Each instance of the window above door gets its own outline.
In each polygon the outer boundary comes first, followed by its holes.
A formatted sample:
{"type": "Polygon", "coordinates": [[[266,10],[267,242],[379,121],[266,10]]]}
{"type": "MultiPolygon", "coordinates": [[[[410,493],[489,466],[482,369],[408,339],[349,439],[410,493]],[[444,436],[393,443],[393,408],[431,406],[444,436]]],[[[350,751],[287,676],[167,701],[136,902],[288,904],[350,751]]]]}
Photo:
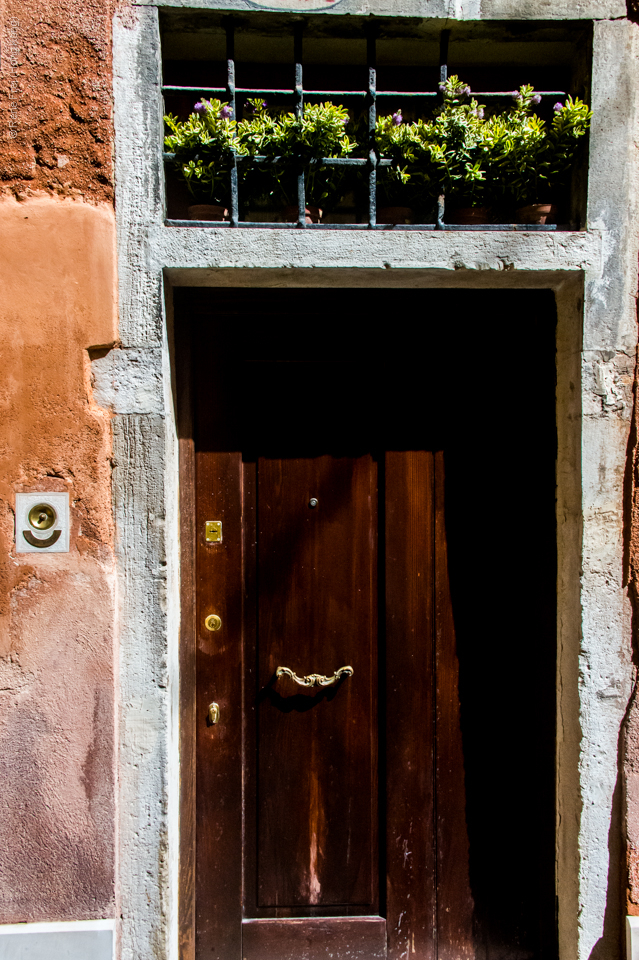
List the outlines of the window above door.
{"type": "Polygon", "coordinates": [[[241,15],[212,11],[185,11],[162,10],[163,90],[165,114],[173,119],[165,152],[167,223],[259,228],[365,229],[408,230],[440,229],[537,230],[579,229],[583,223],[587,180],[587,136],[583,136],[568,171],[536,197],[534,185],[518,192],[512,185],[519,173],[503,173],[501,161],[491,161],[483,142],[490,119],[511,113],[523,84],[535,88],[530,110],[550,130],[558,110],[576,96],[588,104],[590,91],[591,25],[587,22],[465,22],[442,30],[442,21],[400,17],[389,18],[261,13],[241,15]],[[428,141],[442,110],[465,129],[461,144],[439,136],[440,159],[432,150],[424,162],[423,138],[428,141]],[[554,205],[545,222],[523,222],[516,209],[545,201],[554,205]],[[202,210],[202,206],[217,206],[217,212],[202,210]]]}

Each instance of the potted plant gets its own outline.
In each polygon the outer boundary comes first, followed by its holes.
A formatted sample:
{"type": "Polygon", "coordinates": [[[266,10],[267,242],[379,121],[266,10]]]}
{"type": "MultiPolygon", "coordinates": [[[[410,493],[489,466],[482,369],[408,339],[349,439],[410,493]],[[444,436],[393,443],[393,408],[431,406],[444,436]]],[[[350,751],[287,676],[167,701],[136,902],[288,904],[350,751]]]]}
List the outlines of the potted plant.
{"type": "Polygon", "coordinates": [[[414,206],[431,207],[438,196],[443,194],[451,204],[455,221],[459,223],[484,223],[488,221],[492,182],[485,169],[492,163],[493,143],[487,133],[483,107],[474,99],[468,101],[471,89],[455,75],[440,87],[444,101],[432,120],[421,119],[411,123],[404,123],[401,111],[378,120],[376,135],[380,157],[391,160],[391,165],[380,169],[378,179],[380,199],[398,205],[403,197],[414,206]]]}
{"type": "Polygon", "coordinates": [[[420,192],[417,180],[414,175],[421,143],[415,132],[415,123],[405,123],[401,108],[391,115],[379,117],[376,124],[375,139],[380,159],[391,160],[390,165],[379,166],[377,174],[377,223],[390,225],[413,222],[415,217],[415,209],[420,199],[420,192]]]}
{"type": "Polygon", "coordinates": [[[304,176],[307,222],[318,222],[325,211],[339,201],[346,191],[348,180],[348,168],[321,164],[321,158],[347,158],[358,144],[345,133],[350,120],[347,108],[332,103],[306,104],[300,118],[289,112],[271,112],[265,101],[253,100],[248,104],[253,115],[238,124],[238,142],[240,151],[248,155],[248,159],[242,162],[242,181],[248,194],[254,199],[272,202],[282,207],[283,219],[292,222],[298,220],[297,179],[301,171],[304,176]],[[251,158],[264,158],[251,163],[251,158]]]}
{"type": "Polygon", "coordinates": [[[549,127],[532,110],[542,99],[531,86],[525,85],[513,93],[514,103],[509,114],[501,118],[502,134],[500,141],[498,164],[505,196],[515,205],[517,221],[524,223],[546,223],[555,221],[559,202],[566,190],[568,176],[580,140],[587,132],[592,114],[586,104],[577,98],[568,97],[565,103],[555,102],[553,119],[549,127]]]}
{"type": "Polygon", "coordinates": [[[482,224],[490,221],[493,196],[491,170],[492,163],[492,140],[488,133],[484,107],[474,98],[469,99],[472,90],[455,74],[439,87],[443,97],[443,104],[436,112],[433,122],[419,122],[420,135],[435,167],[434,173],[430,174],[437,181],[439,192],[444,194],[448,211],[447,220],[461,224],[482,224]]]}
{"type": "Polygon", "coordinates": [[[165,137],[165,149],[175,155],[174,167],[178,175],[186,184],[195,202],[188,209],[192,220],[222,220],[227,217],[230,204],[231,172],[234,161],[234,152],[242,150],[236,139],[236,125],[229,105],[216,99],[207,100],[203,99],[197,103],[186,121],[181,121],[170,114],[163,118],[170,132],[165,137]]]}

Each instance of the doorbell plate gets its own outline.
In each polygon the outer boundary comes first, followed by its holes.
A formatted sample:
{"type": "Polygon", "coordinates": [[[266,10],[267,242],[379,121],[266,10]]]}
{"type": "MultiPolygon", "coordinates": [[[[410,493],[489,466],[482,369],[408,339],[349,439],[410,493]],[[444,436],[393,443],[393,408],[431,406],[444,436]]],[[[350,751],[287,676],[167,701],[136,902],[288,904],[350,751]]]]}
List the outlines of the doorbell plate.
{"type": "Polygon", "coordinates": [[[16,553],[56,553],[69,551],[69,493],[59,493],[16,493],[16,522],[16,553]]]}

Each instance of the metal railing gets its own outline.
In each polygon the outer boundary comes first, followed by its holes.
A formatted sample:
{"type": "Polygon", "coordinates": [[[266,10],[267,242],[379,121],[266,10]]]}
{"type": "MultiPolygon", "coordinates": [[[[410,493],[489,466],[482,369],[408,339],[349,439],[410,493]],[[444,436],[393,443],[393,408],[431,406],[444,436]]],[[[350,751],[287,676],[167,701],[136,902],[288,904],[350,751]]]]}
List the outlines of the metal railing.
{"type": "MultiPolygon", "coordinates": [[[[297,176],[297,194],[298,220],[293,223],[284,223],[239,221],[238,163],[246,158],[234,154],[230,175],[231,185],[230,221],[216,222],[216,226],[263,228],[267,227],[290,228],[367,229],[388,228],[387,224],[377,225],[377,168],[391,165],[391,161],[378,156],[375,139],[377,116],[377,101],[380,97],[436,99],[443,100],[441,91],[394,91],[377,89],[376,40],[375,25],[369,26],[366,39],[368,81],[366,90],[303,90],[303,23],[294,24],[294,87],[287,88],[235,87],[235,25],[230,18],[226,25],[226,48],[227,82],[226,87],[162,85],[162,93],[223,94],[231,107],[233,118],[237,118],[237,94],[293,96],[295,117],[302,117],[304,108],[304,96],[321,96],[347,98],[366,98],[368,153],[367,158],[319,158],[311,163],[330,166],[368,167],[368,220],[364,223],[330,223],[308,224],[306,220],[306,206],[304,170],[301,166],[297,176]]],[[[444,223],[445,199],[443,195],[438,198],[436,221],[432,223],[408,224],[396,225],[395,229],[498,230],[511,229],[524,230],[555,230],[555,225],[506,224],[454,225],[444,223]]],[[[450,30],[443,30],[440,35],[439,84],[445,83],[448,78],[448,51],[450,30]]],[[[474,97],[491,98],[512,97],[512,91],[473,91],[474,97]]],[[[542,96],[565,96],[565,90],[537,91],[542,96]]],[[[253,163],[268,162],[266,157],[248,157],[253,163]]],[[[164,153],[164,161],[174,161],[174,154],[164,153]]],[[[200,221],[169,221],[191,225],[200,221]]]]}

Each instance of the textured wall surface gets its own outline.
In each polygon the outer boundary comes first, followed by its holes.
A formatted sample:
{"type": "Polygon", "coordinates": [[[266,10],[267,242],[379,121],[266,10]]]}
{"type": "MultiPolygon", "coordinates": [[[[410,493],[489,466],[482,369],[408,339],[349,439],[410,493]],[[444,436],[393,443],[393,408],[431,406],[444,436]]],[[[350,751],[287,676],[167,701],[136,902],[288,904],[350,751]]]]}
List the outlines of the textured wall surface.
{"type": "Polygon", "coordinates": [[[45,197],[19,202],[9,197],[0,202],[0,333],[2,375],[0,425],[0,777],[3,813],[0,819],[0,922],[89,918],[114,915],[114,599],[113,527],[110,498],[111,436],[109,415],[94,404],[91,395],[88,348],[112,344],[116,337],[114,219],[111,207],[45,197]],[[14,494],[31,491],[69,491],[71,503],[71,544],[69,554],[16,554],[14,547],[14,494]]]}
{"type": "Polygon", "coordinates": [[[1,69],[0,74],[0,455],[0,777],[2,800],[0,823],[0,922],[113,917],[115,906],[115,676],[114,663],[115,619],[114,532],[111,503],[111,416],[92,400],[90,369],[90,349],[112,345],[117,335],[113,155],[111,22],[116,0],[0,0],[1,69]],[[17,554],[14,548],[14,493],[36,491],[68,491],[71,504],[71,538],[69,554],[17,554]]]}
{"type": "Polygon", "coordinates": [[[111,21],[117,0],[0,0],[0,37],[2,44],[2,65],[0,75],[0,190],[22,196],[41,190],[61,195],[111,201],[113,194],[111,21]]]}

